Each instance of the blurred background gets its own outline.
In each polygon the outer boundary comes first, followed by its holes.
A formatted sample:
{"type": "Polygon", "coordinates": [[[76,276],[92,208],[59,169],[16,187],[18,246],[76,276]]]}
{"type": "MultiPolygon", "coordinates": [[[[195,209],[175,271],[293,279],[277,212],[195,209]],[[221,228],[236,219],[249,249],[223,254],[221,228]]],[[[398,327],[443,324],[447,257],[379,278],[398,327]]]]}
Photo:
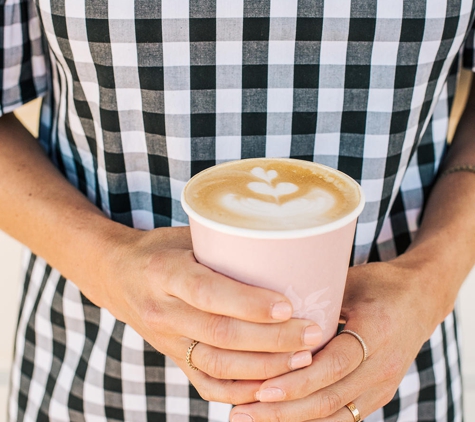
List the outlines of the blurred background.
{"type": "MultiPolygon", "coordinates": [[[[17,316],[21,282],[22,282],[20,272],[22,252],[22,247],[19,243],[0,231],[0,334],[2,339],[0,343],[0,422],[6,422],[6,408],[10,368],[13,350],[14,332],[17,316]]],[[[475,301],[475,268],[467,279],[461,291],[458,304],[461,329],[465,394],[464,398],[465,406],[465,422],[475,422],[475,407],[468,405],[475,402],[475,338],[474,334],[475,318],[473,308],[475,301]]],[[[471,76],[471,72],[462,72],[459,87],[454,107],[449,134],[449,138],[453,135],[457,121],[464,107],[471,76]]],[[[40,102],[38,100],[25,105],[16,113],[19,118],[32,133],[37,134],[38,116],[40,102]]]]}

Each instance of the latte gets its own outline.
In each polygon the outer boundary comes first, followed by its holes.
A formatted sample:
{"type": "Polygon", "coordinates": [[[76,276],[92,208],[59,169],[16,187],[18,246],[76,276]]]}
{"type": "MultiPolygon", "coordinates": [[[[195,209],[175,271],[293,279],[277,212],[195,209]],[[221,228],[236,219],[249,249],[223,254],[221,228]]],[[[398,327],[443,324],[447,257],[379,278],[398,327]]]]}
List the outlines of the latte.
{"type": "Polygon", "coordinates": [[[259,158],[236,161],[219,165],[208,169],[193,177],[186,186],[183,194],[184,206],[189,207],[201,217],[224,225],[253,230],[280,231],[313,228],[337,221],[352,213],[361,204],[361,195],[359,187],[351,178],[340,172],[325,166],[300,160],[259,158]]]}

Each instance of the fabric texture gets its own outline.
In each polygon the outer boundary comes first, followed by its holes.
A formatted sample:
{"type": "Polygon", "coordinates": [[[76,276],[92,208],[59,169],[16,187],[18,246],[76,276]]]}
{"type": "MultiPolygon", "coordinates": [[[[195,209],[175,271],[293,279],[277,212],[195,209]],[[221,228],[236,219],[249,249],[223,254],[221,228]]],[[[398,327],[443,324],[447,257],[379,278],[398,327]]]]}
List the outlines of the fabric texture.
{"type": "MultiPolygon", "coordinates": [[[[474,68],[473,0],[343,0],[337,1],[284,0],[5,0],[2,4],[2,110],[3,114],[37,96],[44,96],[39,142],[68,180],[114,220],[143,230],[188,224],[180,203],[181,190],[192,175],[219,162],[252,157],[290,157],[323,163],[347,173],[361,183],[368,202],[358,222],[352,264],[390,259],[404,252],[418,228],[420,215],[447,145],[448,121],[460,65],[474,68]]],[[[133,329],[115,320],[107,310],[97,308],[82,295],[76,286],[38,257],[28,254],[25,258],[25,281],[18,327],[9,409],[9,420],[100,421],[106,420],[228,421],[229,405],[204,402],[173,362],[152,349],[133,329]]],[[[462,421],[460,366],[455,315],[450,315],[421,350],[393,400],[365,421],[462,421]]]]}

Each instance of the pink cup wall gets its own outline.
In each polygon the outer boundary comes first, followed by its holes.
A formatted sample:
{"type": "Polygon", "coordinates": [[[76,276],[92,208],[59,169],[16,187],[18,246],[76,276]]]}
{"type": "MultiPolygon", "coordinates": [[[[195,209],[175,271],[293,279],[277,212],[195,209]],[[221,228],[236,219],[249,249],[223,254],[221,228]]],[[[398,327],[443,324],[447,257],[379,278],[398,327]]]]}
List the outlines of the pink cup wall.
{"type": "Polygon", "coordinates": [[[356,219],[345,226],[330,232],[296,239],[263,239],[249,238],[223,233],[209,228],[199,223],[190,216],[190,223],[195,257],[201,263],[217,271],[241,282],[281,292],[291,299],[294,309],[294,317],[312,319],[321,326],[324,332],[323,342],[315,351],[321,348],[334,337],[337,329],[355,229],[356,219]]]}

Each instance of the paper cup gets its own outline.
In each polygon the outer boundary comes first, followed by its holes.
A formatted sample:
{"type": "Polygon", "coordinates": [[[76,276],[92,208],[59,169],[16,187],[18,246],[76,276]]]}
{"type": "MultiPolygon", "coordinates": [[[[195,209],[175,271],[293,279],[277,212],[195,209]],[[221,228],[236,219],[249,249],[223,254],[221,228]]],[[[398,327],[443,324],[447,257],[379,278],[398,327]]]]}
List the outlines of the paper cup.
{"type": "MultiPolygon", "coordinates": [[[[194,253],[198,262],[216,271],[236,280],[282,293],[291,300],[294,310],[293,317],[309,319],[317,323],[323,330],[323,341],[314,351],[319,350],[335,336],[337,330],[357,219],[364,206],[364,195],[359,185],[351,177],[338,173],[357,186],[360,193],[360,201],[353,211],[342,218],[330,223],[307,229],[289,230],[254,230],[225,225],[208,219],[195,212],[186,201],[185,195],[188,183],[182,194],[182,205],[189,218],[194,253]]],[[[338,170],[329,169],[334,173],[338,170]]]]}

